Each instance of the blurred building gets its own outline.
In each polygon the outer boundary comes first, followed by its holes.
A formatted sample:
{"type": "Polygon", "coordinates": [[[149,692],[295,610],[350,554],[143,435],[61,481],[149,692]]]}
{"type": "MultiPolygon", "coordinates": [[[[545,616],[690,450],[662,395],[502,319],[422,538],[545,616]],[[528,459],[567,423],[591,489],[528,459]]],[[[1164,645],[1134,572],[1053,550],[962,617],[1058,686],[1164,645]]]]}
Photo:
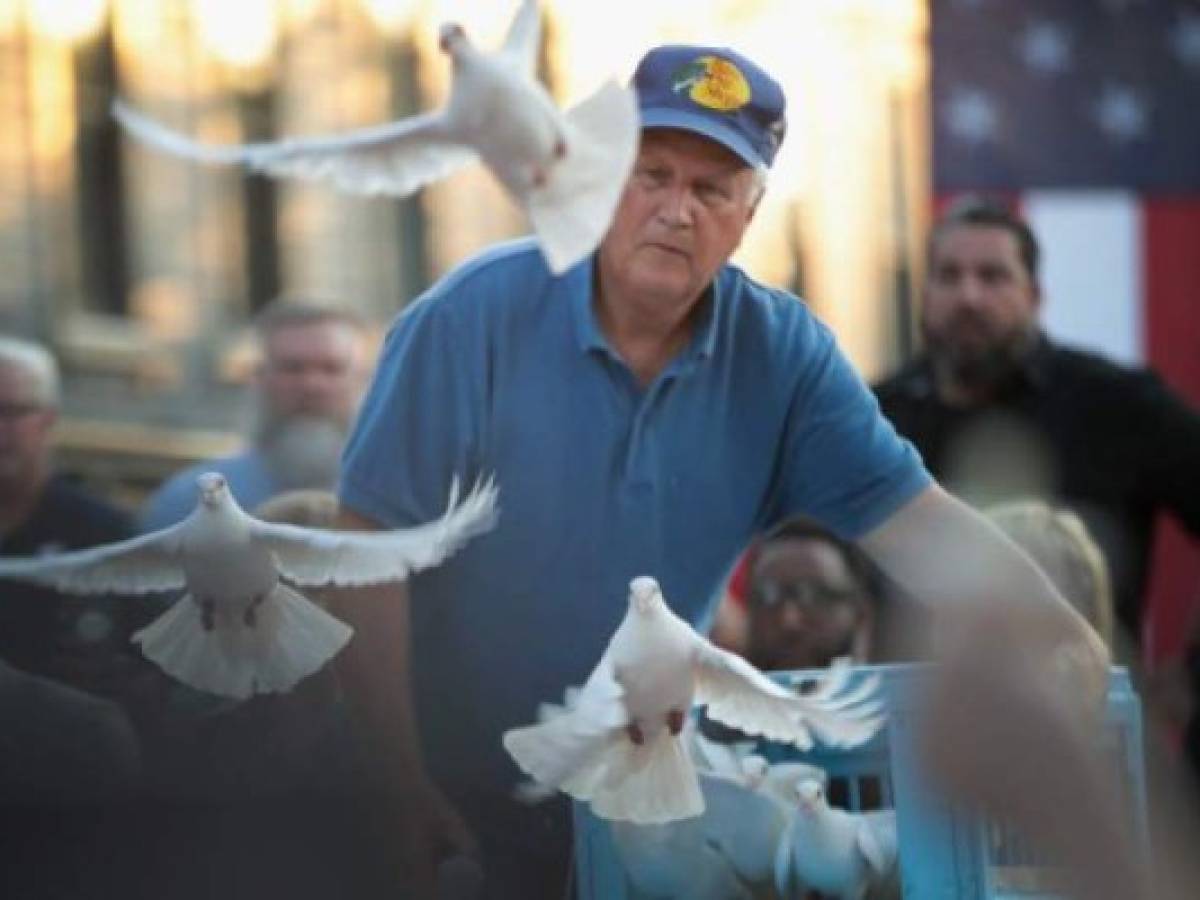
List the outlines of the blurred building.
{"type": "MultiPolygon", "coordinates": [[[[66,414],[59,436],[65,465],[129,500],[187,460],[231,447],[245,415],[246,323],[256,308],[282,292],[342,303],[383,324],[439,274],[490,241],[525,232],[524,218],[482,168],[472,168],[405,200],[343,196],[329,186],[270,180],[229,168],[199,166],[156,153],[124,138],[108,112],[114,96],[201,140],[236,142],[345,130],[411,114],[442,101],[449,68],[435,41],[439,23],[457,19],[483,47],[499,42],[518,0],[0,0],[0,328],[44,339],[58,351],[66,374],[66,414]]],[[[914,242],[925,221],[927,186],[925,11],[921,0],[814,0],[802,4],[748,0],[643,3],[543,0],[543,78],[564,105],[579,101],[608,77],[626,78],[646,46],[665,40],[734,45],[756,57],[782,80],[791,102],[790,131],[761,211],[737,259],[761,279],[797,289],[835,329],[868,378],[889,367],[906,351],[914,242]]]]}

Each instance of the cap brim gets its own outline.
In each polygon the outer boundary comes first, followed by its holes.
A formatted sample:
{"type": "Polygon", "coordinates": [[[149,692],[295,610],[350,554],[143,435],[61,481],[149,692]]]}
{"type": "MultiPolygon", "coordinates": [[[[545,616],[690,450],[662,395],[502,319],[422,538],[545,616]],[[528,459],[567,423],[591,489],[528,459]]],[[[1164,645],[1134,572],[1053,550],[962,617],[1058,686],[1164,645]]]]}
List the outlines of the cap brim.
{"type": "Polygon", "coordinates": [[[640,111],[641,128],[674,128],[689,131],[708,138],[726,147],[752,167],[766,166],[765,162],[746,139],[734,128],[722,126],[719,122],[708,116],[668,107],[642,107],[640,111]]]}

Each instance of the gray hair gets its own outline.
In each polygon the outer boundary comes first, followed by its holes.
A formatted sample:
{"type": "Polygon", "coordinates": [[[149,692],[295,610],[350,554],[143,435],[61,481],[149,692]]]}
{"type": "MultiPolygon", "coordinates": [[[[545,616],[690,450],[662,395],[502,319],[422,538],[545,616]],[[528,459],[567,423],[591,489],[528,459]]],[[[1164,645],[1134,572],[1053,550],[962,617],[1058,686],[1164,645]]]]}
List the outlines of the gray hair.
{"type": "Polygon", "coordinates": [[[32,400],[45,407],[58,408],[61,394],[59,367],[53,355],[42,345],[32,341],[10,336],[0,336],[0,366],[7,366],[21,370],[30,377],[33,387],[33,394],[32,400]]]}
{"type": "Polygon", "coordinates": [[[754,192],[752,205],[757,205],[762,199],[766,191],[767,186],[769,169],[766,165],[761,163],[753,167],[753,188],[754,192]]]}

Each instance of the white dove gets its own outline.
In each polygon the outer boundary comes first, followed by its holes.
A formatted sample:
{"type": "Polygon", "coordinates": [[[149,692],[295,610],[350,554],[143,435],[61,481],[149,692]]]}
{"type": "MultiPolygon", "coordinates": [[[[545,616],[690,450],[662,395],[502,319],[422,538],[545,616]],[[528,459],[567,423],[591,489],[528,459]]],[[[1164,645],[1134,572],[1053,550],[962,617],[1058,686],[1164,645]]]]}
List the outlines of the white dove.
{"type": "Polygon", "coordinates": [[[570,711],[551,720],[505,732],[502,742],[522,770],[537,781],[588,802],[599,817],[654,825],[701,814],[705,805],[693,764],[679,736],[693,704],[707,704],[709,716],[743,731],[809,749],[814,734],[827,743],[843,746],[866,742],[881,726],[873,705],[850,708],[834,693],[845,679],[832,677],[807,696],[794,694],[769,679],[742,658],[715,647],[668,608],[655,579],[643,576],[631,581],[629,609],[570,711]]]}
{"type": "Polygon", "coordinates": [[[782,898],[800,897],[804,888],[846,900],[862,900],[875,890],[898,898],[896,817],[893,809],[854,814],[828,805],[821,781],[806,778],[796,786],[797,810],[776,850],[774,883],[782,898]]]}
{"type": "Polygon", "coordinates": [[[524,0],[499,51],[493,54],[480,53],[457,24],[443,24],[439,45],[452,58],[453,74],[449,97],[442,108],[386,124],[338,134],[241,145],[214,145],[197,142],[148,118],[118,100],[113,107],[114,116],[136,137],[162,150],[205,163],[240,164],[269,175],[328,181],[351,193],[405,196],[481,158],[531,219],[550,269],[557,275],[593,250],[607,229],[633,163],[639,135],[639,120],[634,92],[612,80],[564,115],[535,77],[541,23],[538,0],[524,0]]]}
{"type": "Polygon", "coordinates": [[[326,663],[351,638],[351,629],[281,581],[281,577],[301,586],[360,585],[400,579],[412,572],[436,565],[471,538],[491,528],[495,521],[497,488],[490,482],[480,485],[458,504],[457,482],[453,485],[448,509],[442,518],[411,529],[376,532],[337,531],[263,522],[247,514],[235,501],[223,476],[211,472],[198,476],[200,492],[196,509],[185,520],[160,531],[100,547],[48,556],[0,560],[0,576],[30,580],[67,592],[138,594],[186,588],[186,593],[161,616],[133,636],[147,657],[184,684],[241,700],[255,693],[284,692],[326,663]]]}

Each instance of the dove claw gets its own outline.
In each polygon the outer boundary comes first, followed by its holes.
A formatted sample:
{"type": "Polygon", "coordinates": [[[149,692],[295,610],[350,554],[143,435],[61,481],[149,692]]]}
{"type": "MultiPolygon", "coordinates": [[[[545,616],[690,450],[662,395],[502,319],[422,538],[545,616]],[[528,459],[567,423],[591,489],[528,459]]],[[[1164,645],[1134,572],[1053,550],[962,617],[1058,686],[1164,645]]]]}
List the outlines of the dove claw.
{"type": "Polygon", "coordinates": [[[645,742],[645,737],[639,725],[635,721],[627,726],[627,731],[631,740],[635,745],[642,746],[645,742]]]}
{"type": "Polygon", "coordinates": [[[682,710],[673,709],[668,712],[667,719],[668,728],[672,736],[676,736],[680,734],[683,728],[684,722],[684,714],[682,710]]]}

